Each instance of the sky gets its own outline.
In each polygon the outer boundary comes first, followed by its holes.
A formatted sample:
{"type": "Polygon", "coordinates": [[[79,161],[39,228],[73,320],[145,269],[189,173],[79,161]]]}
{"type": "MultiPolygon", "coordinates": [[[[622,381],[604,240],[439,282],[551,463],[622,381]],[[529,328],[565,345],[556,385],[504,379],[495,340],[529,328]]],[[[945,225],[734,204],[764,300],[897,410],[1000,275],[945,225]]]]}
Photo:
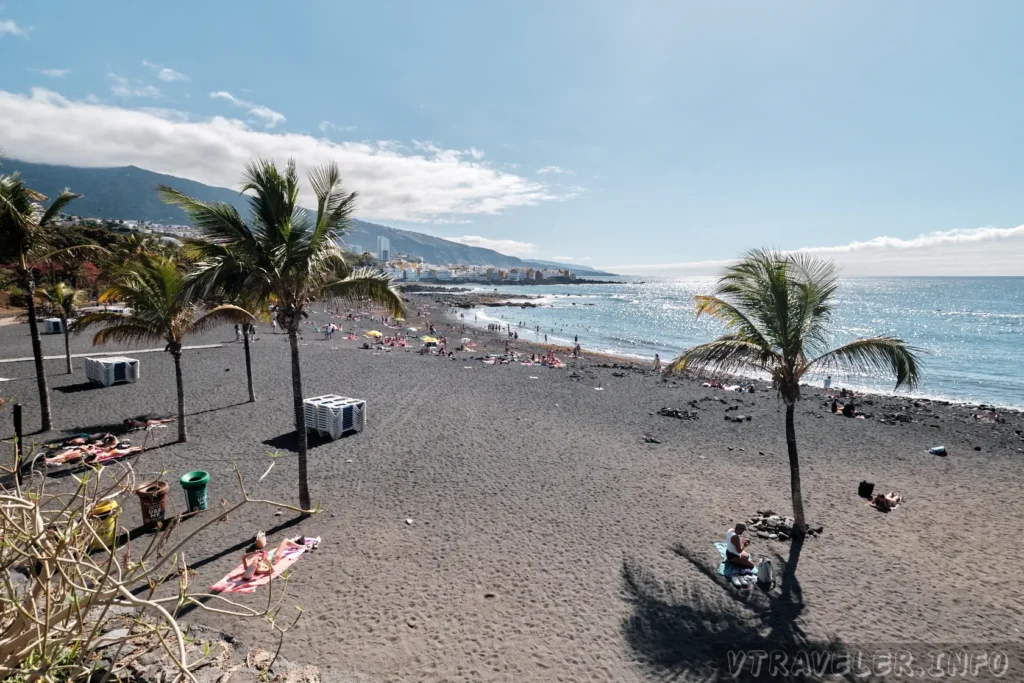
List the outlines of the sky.
{"type": "Polygon", "coordinates": [[[219,186],[236,187],[243,165],[252,157],[295,158],[301,170],[334,159],[349,189],[360,191],[359,218],[524,256],[651,275],[704,273],[751,248],[805,249],[835,259],[847,274],[1024,275],[1024,55],[1019,38],[1024,8],[1021,2],[744,0],[734,2],[562,0],[487,4],[472,0],[364,2],[331,1],[219,3],[182,0],[172,3],[8,0],[0,7],[0,146],[10,158],[84,166],[134,165],[219,186]]]}

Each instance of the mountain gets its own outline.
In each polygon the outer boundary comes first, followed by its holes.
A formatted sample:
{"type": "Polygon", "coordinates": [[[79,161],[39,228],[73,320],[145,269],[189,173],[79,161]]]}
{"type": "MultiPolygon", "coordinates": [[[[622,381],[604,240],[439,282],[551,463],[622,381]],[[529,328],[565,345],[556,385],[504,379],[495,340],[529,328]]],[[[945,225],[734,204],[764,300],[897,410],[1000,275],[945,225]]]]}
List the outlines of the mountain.
{"type": "MultiPolygon", "coordinates": [[[[154,191],[156,184],[169,185],[203,201],[230,203],[244,215],[248,215],[247,199],[236,191],[212,186],[131,166],[112,168],[85,168],[31,163],[18,160],[6,160],[2,170],[4,174],[19,171],[29,186],[53,198],[66,187],[84,196],[68,206],[75,215],[109,219],[137,220],[167,224],[191,224],[188,216],[180,209],[162,202],[154,191]]],[[[368,251],[375,251],[378,236],[389,238],[392,253],[423,257],[427,262],[439,264],[492,265],[499,267],[568,268],[589,275],[611,275],[594,269],[570,264],[525,260],[488,249],[470,246],[424,234],[363,221],[355,220],[349,233],[344,236],[343,243],[357,245],[368,251]]]]}

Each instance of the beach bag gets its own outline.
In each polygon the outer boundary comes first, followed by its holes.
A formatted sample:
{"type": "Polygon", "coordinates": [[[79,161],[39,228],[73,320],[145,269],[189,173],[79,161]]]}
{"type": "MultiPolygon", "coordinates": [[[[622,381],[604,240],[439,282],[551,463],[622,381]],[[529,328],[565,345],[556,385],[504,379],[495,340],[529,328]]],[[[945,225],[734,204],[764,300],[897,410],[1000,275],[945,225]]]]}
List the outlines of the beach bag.
{"type": "Polygon", "coordinates": [[[861,481],[859,485],[858,492],[860,497],[869,499],[872,497],[874,486],[874,484],[865,481],[861,481]]]}
{"type": "Polygon", "coordinates": [[[757,568],[757,582],[760,587],[769,591],[774,585],[774,579],[773,566],[771,560],[763,557],[758,561],[757,568]]]}

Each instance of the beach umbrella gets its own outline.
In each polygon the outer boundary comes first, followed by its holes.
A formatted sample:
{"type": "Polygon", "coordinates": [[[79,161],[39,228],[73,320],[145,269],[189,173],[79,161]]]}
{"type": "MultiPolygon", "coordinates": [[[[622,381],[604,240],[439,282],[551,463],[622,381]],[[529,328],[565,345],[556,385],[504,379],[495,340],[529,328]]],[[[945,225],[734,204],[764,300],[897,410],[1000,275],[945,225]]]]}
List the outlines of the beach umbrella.
{"type": "Polygon", "coordinates": [[[438,340],[437,338],[426,336],[428,337],[422,337],[420,340],[426,344],[435,344],[439,341],[438,340]]]}
{"type": "Polygon", "coordinates": [[[410,327],[406,328],[407,333],[408,332],[416,332],[417,330],[417,328],[413,327],[410,327]]]}
{"type": "Polygon", "coordinates": [[[366,336],[375,337],[381,337],[384,335],[379,331],[373,330],[366,332],[366,336]]]}
{"type": "Polygon", "coordinates": [[[397,322],[401,322],[405,321],[405,319],[401,317],[398,317],[394,319],[397,322]]]}

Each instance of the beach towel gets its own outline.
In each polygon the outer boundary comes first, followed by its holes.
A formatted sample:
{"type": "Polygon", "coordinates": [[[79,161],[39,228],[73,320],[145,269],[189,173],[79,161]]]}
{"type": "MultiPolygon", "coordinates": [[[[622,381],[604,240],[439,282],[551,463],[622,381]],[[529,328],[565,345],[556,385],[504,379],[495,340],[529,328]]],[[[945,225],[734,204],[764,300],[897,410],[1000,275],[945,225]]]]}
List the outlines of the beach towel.
{"type": "Polygon", "coordinates": [[[729,578],[736,576],[757,575],[757,568],[749,569],[750,570],[737,567],[726,562],[726,544],[723,542],[716,542],[714,545],[720,554],[721,562],[717,569],[717,574],[724,577],[729,578]]]}
{"type": "Polygon", "coordinates": [[[245,568],[241,564],[216,583],[209,588],[213,592],[221,592],[250,594],[256,592],[257,587],[267,584],[274,578],[278,577],[293,565],[304,554],[308,547],[288,549],[282,558],[273,564],[273,574],[259,574],[248,580],[243,579],[245,568]]]}

